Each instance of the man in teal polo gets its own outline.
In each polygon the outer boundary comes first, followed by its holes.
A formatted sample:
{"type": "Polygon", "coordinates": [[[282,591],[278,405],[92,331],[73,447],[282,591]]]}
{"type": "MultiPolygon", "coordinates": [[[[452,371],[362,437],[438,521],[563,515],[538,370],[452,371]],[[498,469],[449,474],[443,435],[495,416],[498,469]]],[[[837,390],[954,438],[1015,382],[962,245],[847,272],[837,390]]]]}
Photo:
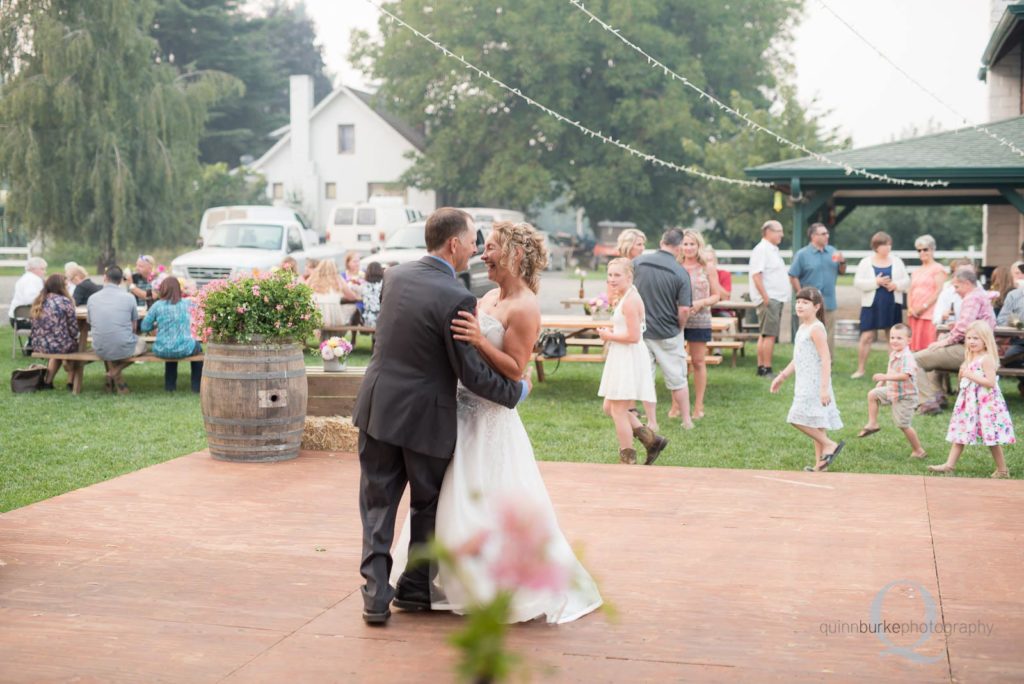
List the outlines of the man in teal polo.
{"type": "Polygon", "coordinates": [[[830,352],[834,353],[835,312],[837,308],[836,285],[838,275],[846,273],[846,262],[844,256],[829,244],[829,230],[823,223],[813,223],[808,230],[809,244],[795,253],[789,272],[790,280],[794,293],[803,287],[815,287],[822,293],[825,305],[825,322],[830,352]]]}

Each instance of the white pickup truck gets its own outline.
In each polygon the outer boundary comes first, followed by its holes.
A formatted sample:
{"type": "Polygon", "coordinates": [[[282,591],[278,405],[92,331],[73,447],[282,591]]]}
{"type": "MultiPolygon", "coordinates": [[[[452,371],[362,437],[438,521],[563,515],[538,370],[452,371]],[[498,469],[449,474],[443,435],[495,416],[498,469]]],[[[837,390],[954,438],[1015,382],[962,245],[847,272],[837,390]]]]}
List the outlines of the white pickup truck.
{"type": "Polygon", "coordinates": [[[193,280],[200,287],[212,281],[250,273],[254,270],[266,271],[279,264],[287,254],[296,260],[299,273],[303,271],[307,259],[312,258],[319,260],[333,259],[342,271],[345,250],[328,244],[320,245],[314,232],[304,230],[298,222],[292,221],[250,219],[223,221],[212,228],[200,249],[183,254],[172,261],[171,270],[173,275],[193,280]]]}

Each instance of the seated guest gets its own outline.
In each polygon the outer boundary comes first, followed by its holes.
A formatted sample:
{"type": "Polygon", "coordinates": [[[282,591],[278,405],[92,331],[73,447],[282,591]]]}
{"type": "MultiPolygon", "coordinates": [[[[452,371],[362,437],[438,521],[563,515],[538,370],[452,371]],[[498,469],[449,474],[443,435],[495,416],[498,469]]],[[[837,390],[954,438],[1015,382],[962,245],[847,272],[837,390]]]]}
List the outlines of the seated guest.
{"type": "Polygon", "coordinates": [[[363,313],[363,324],[369,327],[375,327],[380,310],[380,303],[384,272],[383,266],[377,262],[372,262],[366,267],[365,280],[361,289],[361,295],[365,307],[363,313]]]}
{"type": "MultiPolygon", "coordinates": [[[[1016,287],[1007,293],[1001,309],[997,317],[997,326],[1017,326],[1024,320],[1024,261],[1017,261],[1010,268],[1011,277],[1016,287]]],[[[1006,351],[1002,360],[1002,365],[1010,367],[1016,367],[1024,365],[1024,338],[1014,338],[1006,351]]]]}
{"type": "MultiPolygon", "coordinates": [[[[202,353],[202,346],[191,336],[191,312],[194,304],[189,300],[182,298],[182,292],[178,278],[168,277],[161,284],[158,291],[159,299],[148,311],[141,325],[142,332],[150,332],[155,325],[157,329],[156,339],[153,346],[153,355],[163,359],[178,359],[202,353]]],[[[177,361],[168,361],[165,365],[165,391],[172,392],[176,391],[178,365],[177,361]]],[[[191,391],[199,393],[203,366],[203,361],[191,361],[191,391]]]]}
{"type": "Polygon", "coordinates": [[[140,255],[136,263],[136,272],[132,274],[132,282],[128,289],[135,297],[139,305],[151,305],[154,299],[153,281],[155,277],[155,261],[152,256],[146,255],[140,255]]]}
{"type": "Polygon", "coordinates": [[[73,299],[75,285],[71,280],[72,270],[80,266],[74,261],[70,261],[65,263],[64,267],[65,283],[67,291],[69,297],[73,299]]]}
{"type": "Polygon", "coordinates": [[[307,281],[314,294],[314,300],[321,312],[323,319],[323,326],[328,328],[349,325],[356,311],[356,307],[353,303],[342,304],[342,300],[356,301],[360,299],[359,294],[343,280],[338,271],[336,263],[329,258],[320,263],[307,281]]]}
{"type": "Polygon", "coordinates": [[[1014,289],[1016,285],[1009,266],[999,266],[994,269],[991,275],[988,288],[990,299],[992,300],[993,308],[998,318],[998,316],[1008,293],[1014,289]]]}
{"type": "Polygon", "coordinates": [[[121,288],[123,273],[121,268],[115,265],[108,268],[105,275],[103,288],[88,299],[88,316],[93,342],[93,351],[108,364],[106,384],[108,391],[116,389],[119,394],[128,394],[128,388],[121,374],[124,368],[131,364],[131,357],[143,354],[146,349],[145,339],[135,335],[134,326],[138,318],[137,299],[121,288]]]}
{"type": "MultiPolygon", "coordinates": [[[[31,340],[33,351],[52,354],[63,354],[76,352],[78,348],[79,329],[74,306],[65,289],[65,277],[60,274],[52,274],[46,280],[43,289],[33,303],[31,313],[32,325],[31,340]]],[[[42,389],[53,389],[53,380],[62,364],[61,359],[50,359],[42,389]]]]}
{"type": "MultiPolygon", "coordinates": [[[[12,327],[22,329],[30,329],[31,323],[15,320],[15,308],[22,306],[31,306],[44,287],[44,280],[48,263],[40,257],[33,257],[27,260],[24,273],[16,282],[9,309],[9,320],[12,327]]],[[[26,355],[31,354],[30,347],[25,350],[26,355]]]]}
{"type": "Polygon", "coordinates": [[[313,274],[320,263],[319,259],[311,258],[307,258],[301,278],[302,281],[308,283],[313,274]]]}
{"type": "Polygon", "coordinates": [[[954,259],[949,262],[949,279],[944,285],[937,299],[934,310],[933,321],[935,325],[953,325],[958,318],[962,299],[953,286],[953,274],[961,268],[967,268],[974,270],[973,261],[965,259],[954,259]]]}
{"type": "Polygon", "coordinates": [[[956,323],[949,332],[923,350],[914,354],[918,368],[925,373],[918,375],[919,396],[922,402],[917,409],[922,414],[938,414],[946,401],[938,380],[938,371],[957,372],[965,360],[964,338],[967,328],[977,320],[985,321],[989,327],[995,328],[996,320],[989,297],[985,291],[978,287],[976,274],[972,268],[962,268],[953,274],[953,285],[962,299],[961,310],[956,323]]]}
{"type": "Polygon", "coordinates": [[[72,296],[76,306],[85,306],[90,296],[102,289],[102,286],[89,279],[88,275],[85,269],[79,265],[75,265],[73,268],[69,269],[70,273],[68,277],[71,283],[75,286],[72,296]]]}

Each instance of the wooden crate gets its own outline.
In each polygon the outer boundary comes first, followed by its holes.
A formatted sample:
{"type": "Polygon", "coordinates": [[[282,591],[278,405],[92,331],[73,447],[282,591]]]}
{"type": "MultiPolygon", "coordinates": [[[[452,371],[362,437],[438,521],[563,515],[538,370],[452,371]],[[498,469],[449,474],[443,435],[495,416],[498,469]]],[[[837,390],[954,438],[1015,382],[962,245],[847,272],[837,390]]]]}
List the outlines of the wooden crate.
{"type": "Polygon", "coordinates": [[[339,372],[325,372],[322,367],[311,366],[306,368],[308,388],[307,416],[352,416],[355,400],[365,372],[365,367],[349,367],[339,372]]]}

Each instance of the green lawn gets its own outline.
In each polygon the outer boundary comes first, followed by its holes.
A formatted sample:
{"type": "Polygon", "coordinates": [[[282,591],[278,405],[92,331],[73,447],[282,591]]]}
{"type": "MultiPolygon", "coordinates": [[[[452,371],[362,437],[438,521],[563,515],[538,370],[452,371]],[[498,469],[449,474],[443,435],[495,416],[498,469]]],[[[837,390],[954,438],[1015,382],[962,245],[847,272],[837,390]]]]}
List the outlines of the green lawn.
{"type": "MultiPolygon", "coordinates": [[[[179,368],[179,391],[171,396],[163,392],[161,364],[141,364],[125,371],[132,393],[127,398],[104,394],[101,365],[88,365],[82,394],[76,398],[63,390],[16,396],[5,389],[0,408],[0,511],[9,510],[206,447],[198,398],[188,391],[187,363],[179,368]]],[[[664,417],[668,404],[664,388],[659,388],[662,430],[671,442],[658,465],[797,470],[813,462],[811,443],[784,422],[793,392],[790,382],[779,395],[769,395],[768,382],[754,375],[754,361],[749,355],[733,370],[727,364],[711,368],[705,419],[689,432],[664,417]]],[[[598,364],[564,364],[556,371],[548,364],[549,380],[536,385],[532,396],[519,408],[539,459],[617,463],[617,447],[611,421],[602,414],[597,391],[602,366],[598,364]]],[[[864,397],[871,383],[847,379],[854,367],[854,349],[840,349],[836,371],[836,394],[846,427],[837,434],[849,442],[833,467],[834,471],[912,474],[924,473],[924,464],[907,459],[910,449],[885,410],[882,415],[883,431],[863,441],[852,438],[867,417],[864,397]]],[[[914,423],[929,454],[928,463],[942,463],[949,447],[944,440],[949,412],[938,417],[918,417],[914,423]]],[[[970,447],[957,470],[960,476],[984,477],[994,469],[987,448],[970,447]]],[[[0,332],[0,371],[6,380],[13,368],[27,366],[29,358],[10,359],[11,331],[5,327],[0,332]]],[[[1024,404],[1014,382],[1004,381],[1002,387],[1020,429],[1024,421],[1024,404]]],[[[1008,463],[1013,477],[1024,475],[1024,447],[1007,448],[1008,463]]],[[[369,339],[362,337],[352,363],[367,363],[369,339]]],[[[871,373],[883,370],[886,355],[877,349],[869,364],[871,373]]],[[[791,346],[783,345],[777,349],[775,369],[780,369],[791,354],[791,346]]],[[[319,363],[311,354],[307,363],[319,363]]]]}

